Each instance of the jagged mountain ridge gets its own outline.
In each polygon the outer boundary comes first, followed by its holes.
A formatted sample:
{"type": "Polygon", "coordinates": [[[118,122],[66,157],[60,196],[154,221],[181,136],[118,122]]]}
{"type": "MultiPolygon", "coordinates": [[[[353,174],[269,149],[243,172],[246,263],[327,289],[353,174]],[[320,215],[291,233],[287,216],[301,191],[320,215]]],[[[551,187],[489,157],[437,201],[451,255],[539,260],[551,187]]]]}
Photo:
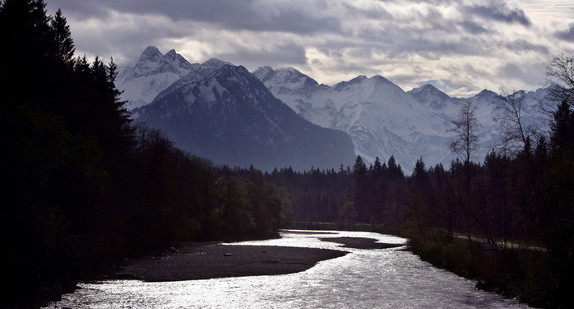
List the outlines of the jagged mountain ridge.
{"type": "Polygon", "coordinates": [[[356,154],[361,155],[365,161],[373,163],[377,156],[386,161],[392,154],[405,171],[411,171],[417,159],[430,157],[434,161],[446,161],[450,154],[435,147],[420,147],[426,144],[446,144],[448,139],[442,134],[436,134],[448,130],[443,119],[428,111],[426,107],[390,81],[381,76],[370,77],[360,76],[348,81],[341,82],[333,86],[320,85],[309,81],[309,77],[293,69],[282,69],[273,71],[269,68],[260,68],[253,73],[263,80],[272,93],[287,104],[305,119],[322,126],[341,130],[347,132],[353,140],[356,154]],[[287,76],[289,81],[282,82],[287,76]]]}
{"type": "Polygon", "coordinates": [[[411,90],[407,92],[415,97],[418,101],[435,110],[440,110],[447,106],[448,102],[456,99],[451,98],[445,93],[441,91],[435,87],[429,84],[426,84],[420,87],[411,90]]]}
{"type": "Polygon", "coordinates": [[[149,104],[131,111],[135,122],[145,122],[149,126],[160,129],[183,150],[211,159],[216,163],[247,167],[252,164],[257,168],[265,170],[290,166],[297,170],[307,170],[312,167],[319,168],[336,168],[341,164],[350,165],[354,159],[353,145],[349,136],[342,132],[324,128],[314,125],[295,114],[290,108],[277,99],[272,94],[261,82],[242,66],[236,66],[216,59],[212,59],[194,68],[186,75],[163,91],[149,104]]]}
{"type": "MultiPolygon", "coordinates": [[[[500,136],[499,126],[493,119],[500,113],[499,104],[502,97],[491,91],[485,90],[472,98],[453,98],[431,85],[425,85],[407,92],[381,76],[366,77],[362,76],[330,86],[321,85],[309,77],[292,68],[274,70],[269,67],[261,67],[253,72],[268,88],[275,96],[283,101],[304,118],[318,125],[347,132],[353,140],[356,154],[360,155],[368,162],[372,163],[377,156],[384,160],[392,155],[407,173],[411,172],[417,159],[422,158],[430,166],[440,163],[446,166],[457,157],[449,150],[448,143],[453,140],[453,133],[448,131],[452,128],[451,121],[456,118],[461,105],[468,100],[472,101],[478,108],[476,115],[481,125],[478,134],[480,144],[472,159],[479,162],[493,149],[497,146],[500,136]]],[[[525,93],[524,119],[528,123],[540,122],[542,117],[535,107],[544,91],[525,93]]]]}
{"type": "Polygon", "coordinates": [[[190,72],[198,69],[199,64],[191,64],[182,56],[173,49],[163,55],[156,46],[148,46],[144,51],[134,66],[121,67],[116,81],[118,89],[123,91],[120,99],[127,100],[126,109],[131,110],[150,103],[159,93],[190,72]]]}

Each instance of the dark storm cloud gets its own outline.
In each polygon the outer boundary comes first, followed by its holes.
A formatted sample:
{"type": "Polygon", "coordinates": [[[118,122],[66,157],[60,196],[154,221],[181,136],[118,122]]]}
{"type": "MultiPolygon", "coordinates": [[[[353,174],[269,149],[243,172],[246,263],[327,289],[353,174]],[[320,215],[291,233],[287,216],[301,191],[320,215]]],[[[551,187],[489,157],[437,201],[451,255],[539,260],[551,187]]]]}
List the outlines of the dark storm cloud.
{"type": "Polygon", "coordinates": [[[309,11],[306,6],[296,5],[290,5],[290,1],[268,3],[263,1],[245,0],[211,0],[207,1],[199,0],[169,0],[165,1],[149,0],[134,1],[130,0],[107,0],[91,1],[62,0],[54,2],[53,6],[61,5],[71,12],[81,15],[90,14],[96,16],[101,16],[114,12],[143,15],[157,15],[167,17],[175,22],[186,21],[202,22],[214,24],[226,29],[257,31],[271,31],[304,34],[309,34],[325,32],[341,32],[341,22],[336,17],[322,16],[316,11],[325,5],[319,1],[309,11]]]}
{"type": "Polygon", "coordinates": [[[518,76],[522,76],[526,73],[524,69],[522,67],[517,65],[513,63],[508,63],[500,68],[498,71],[501,76],[506,77],[514,78],[518,76]]]}
{"type": "Polygon", "coordinates": [[[79,19],[94,18],[100,18],[104,17],[109,13],[105,5],[105,1],[93,1],[71,0],[53,0],[49,1],[45,1],[48,9],[48,13],[54,13],[57,9],[61,9],[66,17],[74,17],[79,19]]]}
{"type": "MultiPolygon", "coordinates": [[[[410,0],[413,2],[418,3],[422,3],[436,5],[451,5],[458,4],[462,3],[462,0],[410,0]]],[[[400,1],[402,0],[398,0],[399,2],[400,1]]],[[[393,0],[391,0],[389,1],[393,1],[393,0]]]]}
{"type": "Polygon", "coordinates": [[[376,46],[385,51],[386,54],[392,57],[403,56],[411,54],[417,54],[429,59],[436,59],[443,55],[485,55],[490,53],[490,43],[479,36],[474,36],[462,35],[461,31],[457,28],[455,23],[451,23],[440,27],[436,27],[423,33],[418,29],[414,27],[393,27],[386,30],[380,29],[365,29],[358,35],[365,41],[369,42],[371,46],[376,46]]]}
{"type": "Polygon", "coordinates": [[[511,24],[518,23],[524,26],[530,26],[531,22],[530,21],[523,10],[517,8],[513,9],[508,8],[506,5],[500,4],[496,5],[492,4],[488,6],[482,6],[478,5],[470,6],[466,8],[466,12],[472,15],[480,16],[488,20],[494,20],[511,24]]]}
{"type": "Polygon", "coordinates": [[[539,62],[531,63],[508,63],[500,67],[497,71],[498,75],[507,79],[513,79],[520,80],[522,84],[535,85],[540,83],[538,76],[539,72],[544,72],[546,68],[547,64],[544,60],[539,62]]]}
{"type": "Polygon", "coordinates": [[[490,31],[478,23],[469,20],[465,20],[460,23],[460,25],[463,29],[469,33],[474,35],[487,33],[490,31]]]}
{"type": "Polygon", "coordinates": [[[232,52],[213,55],[215,58],[224,59],[233,63],[255,67],[271,64],[284,65],[305,65],[307,62],[307,58],[305,54],[305,49],[301,46],[294,44],[281,44],[267,50],[257,50],[242,48],[237,49],[232,52]]]}
{"type": "Polygon", "coordinates": [[[415,39],[409,40],[405,40],[396,46],[395,52],[399,54],[404,53],[415,53],[430,59],[437,59],[443,56],[450,55],[483,55],[488,53],[488,46],[485,42],[478,38],[472,37],[461,37],[454,41],[439,40],[426,38],[415,39]]]}
{"type": "Polygon", "coordinates": [[[343,3],[342,5],[345,9],[346,13],[355,17],[373,19],[377,20],[382,19],[390,20],[394,17],[388,11],[381,7],[367,9],[354,6],[350,3],[343,3]]]}
{"type": "Polygon", "coordinates": [[[509,42],[506,43],[505,46],[508,50],[512,51],[519,54],[519,53],[528,52],[530,51],[542,54],[549,54],[550,51],[549,51],[548,47],[539,44],[535,44],[522,39],[514,40],[510,40],[513,38],[509,38],[509,42]]]}

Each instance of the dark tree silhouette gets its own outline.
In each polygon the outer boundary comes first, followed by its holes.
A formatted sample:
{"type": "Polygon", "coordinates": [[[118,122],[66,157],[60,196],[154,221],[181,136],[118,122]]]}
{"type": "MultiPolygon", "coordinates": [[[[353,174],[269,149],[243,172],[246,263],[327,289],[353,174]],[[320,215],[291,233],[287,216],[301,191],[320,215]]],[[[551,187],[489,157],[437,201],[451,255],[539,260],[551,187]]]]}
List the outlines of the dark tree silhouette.
{"type": "Polygon", "coordinates": [[[67,23],[67,19],[63,16],[62,11],[58,9],[50,24],[51,30],[53,34],[54,38],[54,50],[56,57],[60,59],[64,63],[71,63],[73,59],[75,50],[75,46],[71,35],[70,29],[67,23]]]}

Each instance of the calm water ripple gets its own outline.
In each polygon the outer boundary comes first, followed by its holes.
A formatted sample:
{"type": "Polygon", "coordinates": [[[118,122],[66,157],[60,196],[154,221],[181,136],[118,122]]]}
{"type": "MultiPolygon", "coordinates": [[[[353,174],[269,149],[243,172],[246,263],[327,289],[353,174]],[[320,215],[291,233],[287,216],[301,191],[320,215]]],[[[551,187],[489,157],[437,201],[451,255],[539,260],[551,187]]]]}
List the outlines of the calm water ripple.
{"type": "MultiPolygon", "coordinates": [[[[256,308],[526,308],[527,306],[499,295],[474,289],[475,283],[434,267],[400,248],[369,250],[342,248],[352,253],[342,257],[321,262],[307,271],[287,275],[246,277],[152,283],[132,280],[119,280],[80,284],[81,288],[72,294],[64,295],[62,301],[50,304],[49,308],[256,308]]],[[[325,237],[361,237],[374,238],[383,243],[405,244],[406,240],[398,237],[365,232],[337,232],[333,234],[307,234],[283,232],[281,239],[235,243],[239,245],[271,245],[335,249],[340,248],[339,244],[318,240],[325,237]]]]}

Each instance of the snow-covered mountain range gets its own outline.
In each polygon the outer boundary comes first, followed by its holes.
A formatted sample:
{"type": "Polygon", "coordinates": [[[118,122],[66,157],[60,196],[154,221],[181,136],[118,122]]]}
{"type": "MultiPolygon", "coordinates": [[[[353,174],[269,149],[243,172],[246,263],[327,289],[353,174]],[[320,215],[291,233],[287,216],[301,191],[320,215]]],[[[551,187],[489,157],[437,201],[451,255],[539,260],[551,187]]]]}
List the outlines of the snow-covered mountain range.
{"type": "MultiPolygon", "coordinates": [[[[128,107],[137,121],[145,121],[161,128],[184,149],[229,164],[229,154],[239,149],[255,151],[242,154],[241,165],[262,154],[253,147],[276,151],[289,152],[292,161],[302,149],[296,151],[288,147],[311,147],[307,155],[312,153],[314,133],[302,144],[281,144],[278,140],[290,141],[300,133],[288,132],[295,126],[306,126],[286,111],[280,100],[299,116],[320,127],[342,131],[349,135],[356,155],[361,155],[367,163],[372,163],[376,157],[386,161],[392,154],[406,173],[410,173],[419,157],[429,166],[441,163],[447,168],[456,157],[447,146],[453,140],[452,123],[463,104],[470,101],[477,107],[476,116],[481,125],[478,133],[479,145],[473,156],[473,160],[480,161],[497,146],[500,138],[500,124],[493,120],[500,115],[499,105],[503,97],[487,89],[470,98],[452,98],[430,84],[406,92],[382,76],[362,76],[330,86],[320,84],[310,77],[292,68],[273,69],[269,67],[260,67],[251,74],[242,67],[215,59],[199,64],[191,64],[173,50],[164,55],[155,47],[148,47],[134,67],[123,68],[118,77],[118,88],[125,90],[123,98],[129,100],[128,107]],[[199,135],[229,145],[203,152],[197,146],[199,135]],[[252,113],[238,120],[230,118],[234,114],[252,113]],[[269,114],[276,106],[283,111],[269,114]],[[240,131],[244,140],[236,138],[240,131]],[[289,119],[290,125],[279,119],[289,119]],[[251,146],[241,147],[240,142],[251,146]]],[[[545,118],[537,107],[547,90],[540,89],[534,92],[519,92],[524,96],[523,121],[527,124],[542,124],[545,118]]],[[[341,149],[337,155],[345,158],[345,162],[312,165],[334,167],[348,163],[348,150],[341,149]]],[[[268,161],[263,165],[281,167],[287,161],[275,162],[268,161]]],[[[310,161],[306,159],[301,168],[308,169],[310,161]]],[[[337,147],[345,144],[339,136],[337,147]]]]}
{"type": "MultiPolygon", "coordinates": [[[[504,98],[491,91],[485,90],[471,98],[452,98],[431,85],[425,85],[407,92],[381,76],[366,77],[362,76],[330,86],[318,84],[315,80],[292,68],[279,69],[275,70],[269,67],[261,67],[253,72],[275,96],[284,102],[305,119],[324,127],[346,131],[351,137],[355,147],[355,153],[362,156],[365,161],[372,163],[377,157],[386,161],[392,154],[406,173],[410,173],[419,157],[429,166],[441,163],[448,167],[456,155],[450,151],[449,146],[454,134],[450,130],[453,126],[451,122],[458,116],[459,109],[465,101],[470,101],[477,107],[476,116],[481,126],[478,133],[479,146],[472,159],[480,161],[496,146],[500,136],[499,126],[494,120],[501,111],[498,106],[504,98]]],[[[537,109],[537,102],[544,94],[544,89],[536,92],[525,93],[524,119],[527,123],[540,122],[541,116],[537,109]]]]}
{"type": "Polygon", "coordinates": [[[132,116],[136,122],[145,122],[149,126],[161,129],[180,148],[193,154],[208,158],[219,164],[246,167],[252,165],[257,168],[270,171],[274,168],[291,167],[297,170],[307,170],[311,168],[337,168],[340,164],[351,165],[355,157],[352,142],[348,135],[342,132],[317,126],[300,117],[286,105],[274,97],[260,81],[242,66],[236,66],[216,59],[212,59],[202,64],[195,65],[189,73],[158,94],[150,104],[132,110],[132,116]]]}

